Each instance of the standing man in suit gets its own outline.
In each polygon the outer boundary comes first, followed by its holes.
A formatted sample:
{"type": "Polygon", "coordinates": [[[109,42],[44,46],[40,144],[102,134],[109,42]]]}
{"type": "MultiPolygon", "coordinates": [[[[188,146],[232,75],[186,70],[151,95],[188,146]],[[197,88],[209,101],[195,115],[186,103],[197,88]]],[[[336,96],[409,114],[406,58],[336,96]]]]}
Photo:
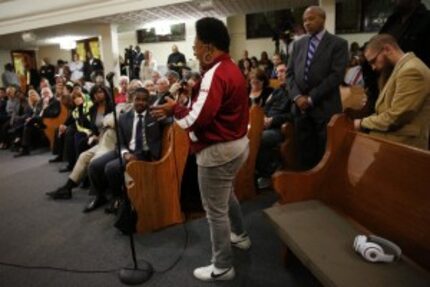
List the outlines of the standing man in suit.
{"type": "Polygon", "coordinates": [[[354,123],[356,129],[370,130],[371,134],[379,137],[424,149],[428,149],[429,137],[430,115],[430,70],[425,63],[411,52],[405,54],[400,48],[393,36],[386,34],[381,34],[372,38],[366,48],[365,53],[365,57],[372,68],[377,71],[387,68],[393,68],[393,72],[381,92],[375,106],[375,113],[361,120],[357,119],[354,123]]]}
{"type": "MultiPolygon", "coordinates": [[[[135,92],[133,103],[133,110],[120,115],[118,123],[121,149],[121,153],[125,166],[129,161],[138,160],[153,161],[159,159],[161,155],[161,149],[164,121],[156,121],[147,110],[149,106],[149,91],[143,88],[138,88],[135,92]]],[[[88,168],[88,174],[90,179],[92,191],[96,194],[96,197],[88,203],[83,212],[89,212],[94,210],[107,202],[105,194],[106,189],[109,188],[112,192],[112,196],[111,207],[106,211],[111,211],[116,206],[116,202],[121,195],[123,175],[117,153],[116,151],[112,151],[92,161],[88,168]]]]}
{"type": "Polygon", "coordinates": [[[326,126],[333,115],[342,111],[339,88],[344,76],[348,62],[348,45],[346,41],[326,31],[324,27],[326,18],[325,11],[317,6],[310,6],[305,11],[303,17],[304,26],[308,34],[299,40],[295,42],[288,66],[287,75],[289,95],[294,103],[291,108],[294,119],[297,156],[300,168],[305,169],[311,168],[319,162],[324,154],[326,143],[326,126]]]}
{"type": "Polygon", "coordinates": [[[92,81],[92,79],[97,73],[104,74],[104,67],[102,61],[99,59],[94,57],[91,51],[87,51],[86,56],[86,60],[84,64],[84,79],[87,81],[92,81]]]}

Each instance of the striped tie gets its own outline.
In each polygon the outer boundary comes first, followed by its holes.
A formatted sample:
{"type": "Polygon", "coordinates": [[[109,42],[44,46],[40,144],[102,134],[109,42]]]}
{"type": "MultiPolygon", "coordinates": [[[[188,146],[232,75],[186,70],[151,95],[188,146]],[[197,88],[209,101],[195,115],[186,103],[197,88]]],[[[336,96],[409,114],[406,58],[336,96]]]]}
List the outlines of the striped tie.
{"type": "Polygon", "coordinates": [[[316,51],[318,43],[318,39],[314,34],[310,39],[308,49],[306,61],[305,66],[304,77],[305,81],[308,81],[308,75],[311,63],[316,51]]]}

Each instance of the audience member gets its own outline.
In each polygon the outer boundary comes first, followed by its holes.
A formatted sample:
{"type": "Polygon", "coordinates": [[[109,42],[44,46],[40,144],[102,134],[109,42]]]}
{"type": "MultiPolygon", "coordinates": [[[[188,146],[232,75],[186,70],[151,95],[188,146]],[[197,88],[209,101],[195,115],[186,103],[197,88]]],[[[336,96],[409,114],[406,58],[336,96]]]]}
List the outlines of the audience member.
{"type": "Polygon", "coordinates": [[[127,90],[129,82],[129,78],[126,76],[121,76],[119,79],[119,89],[115,96],[115,104],[124,103],[127,101],[127,90]]]}
{"type": "Polygon", "coordinates": [[[261,69],[267,74],[271,72],[273,68],[273,64],[270,60],[266,51],[263,51],[261,54],[261,56],[259,62],[259,68],[261,69]]]}
{"type": "Polygon", "coordinates": [[[140,74],[140,70],[142,62],[144,59],[144,54],[142,53],[139,45],[136,45],[134,50],[133,57],[133,73],[131,78],[134,79],[139,79],[140,74]]]}
{"type": "Polygon", "coordinates": [[[282,63],[282,59],[280,54],[274,54],[272,57],[273,68],[272,69],[270,72],[270,74],[268,75],[270,79],[277,79],[277,69],[276,67],[282,63]]]}
{"type": "Polygon", "coordinates": [[[51,64],[50,63],[49,59],[45,57],[42,61],[42,65],[39,72],[41,78],[44,78],[48,80],[50,85],[54,85],[55,81],[55,67],[51,64]]]}
{"type": "Polygon", "coordinates": [[[146,50],[144,54],[144,59],[141,64],[140,69],[140,79],[143,80],[151,79],[153,71],[157,71],[158,66],[157,63],[153,57],[151,52],[147,50],[146,50]]]}
{"type": "Polygon", "coordinates": [[[96,73],[98,73],[102,75],[103,78],[104,72],[104,67],[102,61],[99,59],[94,57],[94,56],[90,50],[88,50],[86,54],[86,61],[84,62],[84,66],[83,70],[84,74],[84,79],[89,82],[93,79],[96,73]]]}
{"type": "Polygon", "coordinates": [[[178,45],[173,45],[172,48],[172,53],[168,56],[167,65],[170,70],[173,70],[179,73],[181,73],[180,72],[179,68],[186,65],[186,59],[184,54],[180,52],[177,46],[178,45]]]}
{"type": "Polygon", "coordinates": [[[310,169],[319,162],[325,152],[326,142],[326,131],[327,125],[333,114],[342,112],[340,97],[339,86],[342,82],[348,62],[348,46],[346,41],[326,31],[324,27],[326,16],[325,11],[317,6],[311,6],[305,10],[303,17],[304,26],[308,34],[294,44],[293,53],[288,66],[288,85],[289,95],[294,102],[292,106],[292,113],[294,117],[297,158],[301,169],[310,169]]]}
{"type": "MultiPolygon", "coordinates": [[[[152,161],[160,159],[161,154],[161,147],[164,124],[164,122],[155,120],[148,111],[149,103],[149,92],[143,88],[137,88],[134,94],[133,107],[135,108],[129,112],[120,115],[118,124],[119,128],[120,142],[122,151],[120,156],[122,156],[125,164],[131,161],[138,160],[152,161]]],[[[117,152],[111,151],[93,160],[88,167],[88,173],[91,183],[91,190],[97,196],[89,202],[83,212],[89,212],[94,210],[107,202],[106,195],[106,189],[110,189],[112,193],[111,207],[114,208],[118,199],[122,196],[123,176],[117,152]]]]}
{"type": "Polygon", "coordinates": [[[36,143],[41,140],[45,139],[45,142],[47,142],[45,135],[43,131],[45,127],[43,123],[43,118],[53,118],[58,116],[60,112],[61,108],[60,102],[55,98],[52,92],[49,88],[46,87],[42,89],[41,94],[42,96],[33,112],[32,116],[26,119],[23,130],[22,138],[21,149],[19,153],[14,156],[19,157],[31,154],[30,153],[30,148],[36,143]]]}
{"type": "Polygon", "coordinates": [[[10,136],[8,132],[10,128],[14,125],[15,118],[20,115],[20,111],[22,111],[21,106],[20,100],[17,94],[17,88],[14,86],[8,86],[6,89],[6,94],[8,98],[6,106],[6,119],[1,127],[0,132],[0,148],[5,149],[9,148],[10,142],[10,136]]]}
{"type": "Polygon", "coordinates": [[[372,38],[365,50],[365,57],[373,69],[378,70],[384,69],[387,65],[393,67],[393,72],[388,80],[379,97],[375,109],[375,113],[361,120],[357,118],[354,122],[356,129],[370,130],[370,134],[390,140],[424,149],[428,149],[429,139],[430,115],[430,69],[412,52],[406,54],[402,51],[393,37],[387,34],[381,34],[372,38]]]}
{"type": "Polygon", "coordinates": [[[258,187],[261,189],[270,187],[271,181],[271,176],[275,170],[279,167],[281,155],[279,153],[276,149],[284,139],[281,128],[284,123],[288,121],[293,121],[290,113],[291,109],[291,100],[288,96],[286,88],[286,75],[287,69],[285,64],[282,63],[277,66],[278,79],[282,85],[277,89],[275,89],[266,102],[264,106],[264,128],[262,136],[256,164],[256,169],[258,177],[258,187]]]}
{"type": "MultiPolygon", "coordinates": [[[[269,87],[269,82],[267,77],[264,71],[260,69],[257,69],[250,74],[250,92],[249,96],[250,100],[250,103],[254,105],[258,105],[264,107],[265,104],[267,99],[271,93],[272,93],[273,89],[269,87]]],[[[285,66],[284,64],[284,68],[285,70],[285,66]]]]}
{"type": "Polygon", "coordinates": [[[249,58],[248,51],[246,50],[244,50],[242,56],[243,57],[239,60],[238,65],[241,71],[243,71],[244,67],[244,61],[249,60],[247,61],[251,60],[249,58]]]}
{"type": "Polygon", "coordinates": [[[83,78],[84,74],[83,72],[84,64],[80,59],[80,58],[78,53],[74,53],[73,56],[73,61],[69,64],[70,72],[71,70],[71,75],[70,80],[74,82],[77,82],[83,78]]]}
{"type": "Polygon", "coordinates": [[[2,75],[2,82],[4,87],[12,86],[19,87],[20,85],[19,79],[17,74],[15,72],[11,63],[8,63],[4,65],[4,71],[2,75]]]}

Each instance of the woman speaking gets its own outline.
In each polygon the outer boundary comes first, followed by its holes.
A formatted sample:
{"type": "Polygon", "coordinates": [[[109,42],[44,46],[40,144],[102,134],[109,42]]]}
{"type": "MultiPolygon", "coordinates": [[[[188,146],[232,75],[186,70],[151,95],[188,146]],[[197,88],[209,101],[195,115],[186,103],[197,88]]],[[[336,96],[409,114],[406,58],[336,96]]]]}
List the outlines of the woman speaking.
{"type": "Polygon", "coordinates": [[[207,17],[196,21],[196,36],[193,49],[203,74],[200,82],[194,86],[190,92],[184,89],[190,98],[186,107],[168,98],[166,104],[152,108],[152,116],[159,117],[173,114],[177,124],[189,133],[191,152],[196,154],[198,169],[198,180],[203,206],[206,212],[211,236],[212,250],[212,265],[198,268],[194,270],[194,276],[202,281],[231,280],[235,275],[231,246],[243,249],[249,249],[251,242],[243,226],[241,210],[233,190],[234,179],[237,172],[246,159],[249,151],[247,134],[248,116],[248,98],[245,80],[240,70],[229,56],[230,37],[226,27],[220,20],[207,17]]]}

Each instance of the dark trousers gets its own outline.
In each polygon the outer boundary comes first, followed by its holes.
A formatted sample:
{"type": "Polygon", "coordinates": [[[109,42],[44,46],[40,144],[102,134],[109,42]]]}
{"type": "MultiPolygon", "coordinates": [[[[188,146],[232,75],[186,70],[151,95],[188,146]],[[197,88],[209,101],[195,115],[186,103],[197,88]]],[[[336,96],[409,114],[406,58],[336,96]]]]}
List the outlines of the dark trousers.
{"type": "Polygon", "coordinates": [[[312,117],[307,114],[302,114],[294,118],[294,129],[295,147],[299,168],[303,170],[310,169],[317,165],[322,158],[324,154],[326,146],[327,130],[328,119],[312,117]]]}
{"type": "Polygon", "coordinates": [[[41,128],[34,125],[28,124],[30,125],[24,125],[22,136],[22,141],[21,145],[24,149],[28,149],[31,147],[39,145],[46,144],[47,140],[42,129],[41,128]]]}
{"type": "MultiPolygon", "coordinates": [[[[123,167],[121,167],[117,152],[115,151],[111,151],[93,160],[90,164],[88,168],[88,174],[91,184],[91,190],[90,192],[99,196],[105,196],[107,190],[111,191],[113,197],[121,197],[123,194],[122,190],[124,179],[124,172],[123,167]]],[[[146,153],[139,156],[139,159],[144,160],[150,160],[150,153],[146,153]]]]}
{"type": "Polygon", "coordinates": [[[64,136],[64,154],[66,158],[68,163],[68,167],[72,169],[75,164],[77,159],[76,152],[74,144],[75,143],[74,136],[76,132],[76,128],[69,126],[66,130],[64,136]]]}
{"type": "Polygon", "coordinates": [[[60,135],[59,136],[58,127],[55,132],[55,135],[54,140],[52,153],[55,155],[57,155],[62,158],[63,158],[65,142],[65,137],[66,133],[65,132],[60,135]]]}
{"type": "Polygon", "coordinates": [[[123,175],[120,168],[118,156],[116,151],[111,151],[93,160],[88,167],[88,174],[91,184],[91,193],[100,196],[104,196],[108,187],[112,192],[113,196],[117,196],[121,194],[121,190],[123,175]]]}
{"type": "Polygon", "coordinates": [[[280,166],[281,162],[279,150],[278,148],[284,139],[284,137],[280,129],[268,129],[263,131],[259,150],[256,163],[256,167],[258,176],[269,178],[274,172],[280,166]]]}

